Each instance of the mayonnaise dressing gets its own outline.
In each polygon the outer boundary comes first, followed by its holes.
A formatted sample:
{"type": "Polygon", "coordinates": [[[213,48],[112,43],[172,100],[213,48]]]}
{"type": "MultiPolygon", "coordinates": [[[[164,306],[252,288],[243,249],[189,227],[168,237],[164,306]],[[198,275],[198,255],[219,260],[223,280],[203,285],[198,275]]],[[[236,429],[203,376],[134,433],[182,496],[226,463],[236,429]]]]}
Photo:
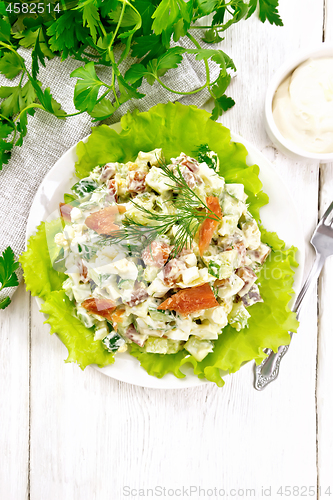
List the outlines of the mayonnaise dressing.
{"type": "Polygon", "coordinates": [[[309,59],[298,67],[278,88],[273,100],[273,117],[278,128],[284,137],[306,151],[317,153],[333,153],[333,58],[320,58],[318,59],[309,59]]]}

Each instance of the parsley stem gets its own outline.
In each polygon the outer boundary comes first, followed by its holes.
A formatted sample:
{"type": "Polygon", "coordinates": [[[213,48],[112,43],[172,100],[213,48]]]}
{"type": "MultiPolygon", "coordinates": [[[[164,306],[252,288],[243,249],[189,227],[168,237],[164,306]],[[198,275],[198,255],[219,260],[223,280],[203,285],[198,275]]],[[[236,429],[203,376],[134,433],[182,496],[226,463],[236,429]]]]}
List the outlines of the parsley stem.
{"type": "Polygon", "coordinates": [[[108,95],[111,89],[111,85],[106,92],[105,92],[97,99],[96,104],[100,102],[105,96],[106,98],[106,95],[108,95]]]}
{"type": "Polygon", "coordinates": [[[16,117],[14,120],[15,123],[21,116],[21,115],[29,109],[33,108],[37,108],[41,109],[45,111],[44,105],[36,103],[33,103],[27,106],[22,110],[20,112],[16,117]]]}
{"type": "Polygon", "coordinates": [[[112,65],[112,75],[111,86],[108,88],[112,88],[112,89],[115,99],[117,105],[119,108],[119,103],[117,94],[115,88],[115,69],[114,71],[115,60],[113,51],[111,48],[111,46],[108,47],[108,48],[110,59],[113,64],[112,65]]]}
{"type": "Polygon", "coordinates": [[[192,95],[202,90],[207,87],[207,82],[202,86],[199,88],[192,91],[186,92],[177,91],[172,89],[167,86],[155,75],[154,75],[156,79],[157,82],[164,88],[170,92],[175,94],[184,95],[192,95]]]}
{"type": "MultiPolygon", "coordinates": [[[[131,45],[132,37],[133,39],[134,32],[128,37],[127,42],[125,48],[125,49],[121,55],[121,56],[118,62],[118,66],[125,59],[126,59],[129,53],[131,45]]],[[[142,18],[140,14],[136,8],[130,3],[128,2],[127,4],[131,7],[138,16],[140,18],[140,22],[136,24],[136,25],[133,31],[135,30],[136,31],[141,28],[142,24],[142,18]]]]}
{"type": "MultiPolygon", "coordinates": [[[[206,58],[204,61],[206,73],[206,86],[210,87],[210,72],[208,62],[206,58]]],[[[200,44],[197,41],[191,34],[187,33],[187,35],[186,35],[193,44],[200,50],[201,48],[200,44]]]]}
{"type": "Polygon", "coordinates": [[[111,86],[108,88],[112,88],[115,99],[118,107],[119,103],[115,88],[115,73],[114,69],[115,61],[114,54],[112,48],[114,42],[122,22],[127,2],[125,1],[124,0],[122,7],[119,19],[110,43],[107,50],[108,50],[109,56],[112,63],[112,79],[111,86]]]}
{"type": "Polygon", "coordinates": [[[77,111],[77,112],[69,114],[65,114],[67,115],[62,118],[66,118],[76,116],[81,114],[85,112],[86,111],[77,111]]]}
{"type": "Polygon", "coordinates": [[[85,51],[81,52],[88,57],[99,59],[101,57],[98,55],[92,54],[85,51]]]}
{"type": "Polygon", "coordinates": [[[214,28],[212,29],[218,28],[224,26],[222,25],[216,25],[212,26],[204,25],[206,26],[200,25],[192,25],[188,28],[191,29],[210,29],[214,28]]]}
{"type": "MultiPolygon", "coordinates": [[[[41,109],[44,111],[48,112],[50,111],[46,110],[42,104],[35,103],[31,103],[31,104],[24,108],[18,115],[14,120],[14,122],[18,120],[24,112],[25,112],[29,109],[36,108],[41,109]]],[[[71,114],[67,114],[60,118],[66,118],[74,116],[81,114],[86,111],[79,111],[71,114]]]]}
{"type": "Polygon", "coordinates": [[[125,11],[126,6],[126,2],[124,0],[122,7],[122,8],[118,22],[116,28],[114,32],[111,41],[110,46],[111,48],[113,44],[120,27],[122,22],[125,11]]]}
{"type": "Polygon", "coordinates": [[[1,41],[0,40],[0,45],[1,45],[14,53],[17,54],[17,53],[14,47],[5,43],[1,41]]]}
{"type": "Polygon", "coordinates": [[[9,118],[4,115],[0,114],[0,118],[5,120],[12,124],[14,124],[14,122],[9,118]]]}
{"type": "MultiPolygon", "coordinates": [[[[210,86],[210,75],[209,66],[207,60],[204,61],[206,72],[206,81],[204,85],[192,91],[186,92],[176,91],[172,89],[165,85],[157,75],[158,74],[153,74],[153,75],[158,83],[164,88],[170,92],[181,95],[191,95],[195,94],[199,92],[205,88],[210,86]]],[[[197,48],[200,50],[201,48],[200,44],[196,41],[194,37],[188,33],[186,35],[189,39],[195,46],[197,48]]]]}
{"type": "Polygon", "coordinates": [[[23,70],[22,73],[18,86],[21,87],[21,84],[24,76],[26,72],[26,70],[23,70]]]}
{"type": "Polygon", "coordinates": [[[101,31],[105,38],[107,35],[106,31],[102,23],[100,21],[98,25],[101,31]]]}

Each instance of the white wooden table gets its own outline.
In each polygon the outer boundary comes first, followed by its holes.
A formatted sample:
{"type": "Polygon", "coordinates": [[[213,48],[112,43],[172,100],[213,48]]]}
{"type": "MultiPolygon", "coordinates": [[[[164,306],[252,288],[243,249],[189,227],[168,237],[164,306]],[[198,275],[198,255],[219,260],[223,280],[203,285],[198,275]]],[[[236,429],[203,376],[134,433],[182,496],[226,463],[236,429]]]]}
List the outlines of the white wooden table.
{"type": "MultiPolygon", "coordinates": [[[[50,336],[35,302],[21,285],[10,308],[1,313],[0,354],[0,500],[114,500],[139,497],[160,498],[147,488],[162,487],[160,496],[188,498],[190,486],[206,488],[206,497],[221,498],[223,494],[240,498],[284,498],[291,487],[291,498],[310,497],[328,499],[333,493],[333,362],[332,308],[333,288],[333,261],[327,261],[318,289],[311,292],[302,314],[300,328],[283,363],[278,380],[261,393],[253,389],[252,363],[227,380],[225,387],[220,389],[213,385],[175,391],[146,389],[115,381],[90,368],[82,372],[76,365],[65,364],[66,350],[56,338],[50,336]],[[221,495],[215,496],[214,487],[221,495]]],[[[265,91],[269,80],[278,66],[295,50],[333,39],[333,0],[280,0],[280,10],[285,26],[281,28],[262,24],[255,18],[236,26],[228,32],[225,49],[234,59],[239,71],[229,90],[238,104],[222,119],[224,124],[256,145],[284,177],[294,195],[308,241],[320,215],[333,197],[333,165],[306,165],[288,160],[272,146],[264,131],[262,114],[265,91]]],[[[306,267],[308,271],[314,256],[312,249],[307,244],[306,267]]],[[[192,499],[202,498],[205,492],[192,489],[192,499]]]]}

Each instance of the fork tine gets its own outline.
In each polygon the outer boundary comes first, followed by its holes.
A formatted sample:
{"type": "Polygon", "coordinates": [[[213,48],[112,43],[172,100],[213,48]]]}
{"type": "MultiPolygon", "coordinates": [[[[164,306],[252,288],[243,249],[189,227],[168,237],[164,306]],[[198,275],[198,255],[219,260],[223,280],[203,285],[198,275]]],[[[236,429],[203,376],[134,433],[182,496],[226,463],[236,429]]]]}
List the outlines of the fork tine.
{"type": "Polygon", "coordinates": [[[324,223],[325,225],[329,225],[332,223],[333,217],[333,202],[331,202],[331,203],[325,212],[321,219],[319,223],[324,223]],[[328,222],[328,219],[331,214],[330,220],[328,222]]]}

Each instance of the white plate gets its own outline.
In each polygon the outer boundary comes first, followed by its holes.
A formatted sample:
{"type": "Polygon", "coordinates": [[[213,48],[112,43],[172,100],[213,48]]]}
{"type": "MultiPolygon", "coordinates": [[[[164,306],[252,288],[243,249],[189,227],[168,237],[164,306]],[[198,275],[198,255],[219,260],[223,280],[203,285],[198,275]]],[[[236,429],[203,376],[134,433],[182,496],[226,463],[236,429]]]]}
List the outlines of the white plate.
{"type": "MultiPolygon", "coordinates": [[[[236,134],[231,133],[232,140],[244,144],[249,154],[247,160],[248,164],[258,164],[260,168],[260,178],[263,184],[263,189],[269,195],[270,203],[261,209],[262,222],[268,230],[275,231],[289,246],[294,245],[299,249],[297,256],[299,266],[296,271],[294,289],[297,295],[300,288],[303,273],[304,255],[304,240],[298,215],[292,198],[282,180],[270,163],[256,148],[236,134]]],[[[75,145],[60,158],[45,177],[39,188],[33,201],[27,224],[26,240],[36,231],[36,227],[57,209],[64,193],[70,191],[70,187],[75,183],[75,163],[77,159],[75,145]]],[[[116,355],[116,362],[112,365],[102,368],[93,365],[97,370],[117,380],[145,387],[155,388],[172,389],[192,387],[204,384],[209,382],[199,379],[191,372],[191,368],[183,367],[183,371],[187,374],[186,378],[180,380],[170,373],[161,379],[151,376],[140,366],[139,361],[127,353],[116,355]]],[[[116,124],[112,126],[118,133],[121,129],[120,124],[116,124]]],[[[37,298],[40,307],[42,301],[37,298]]]]}

